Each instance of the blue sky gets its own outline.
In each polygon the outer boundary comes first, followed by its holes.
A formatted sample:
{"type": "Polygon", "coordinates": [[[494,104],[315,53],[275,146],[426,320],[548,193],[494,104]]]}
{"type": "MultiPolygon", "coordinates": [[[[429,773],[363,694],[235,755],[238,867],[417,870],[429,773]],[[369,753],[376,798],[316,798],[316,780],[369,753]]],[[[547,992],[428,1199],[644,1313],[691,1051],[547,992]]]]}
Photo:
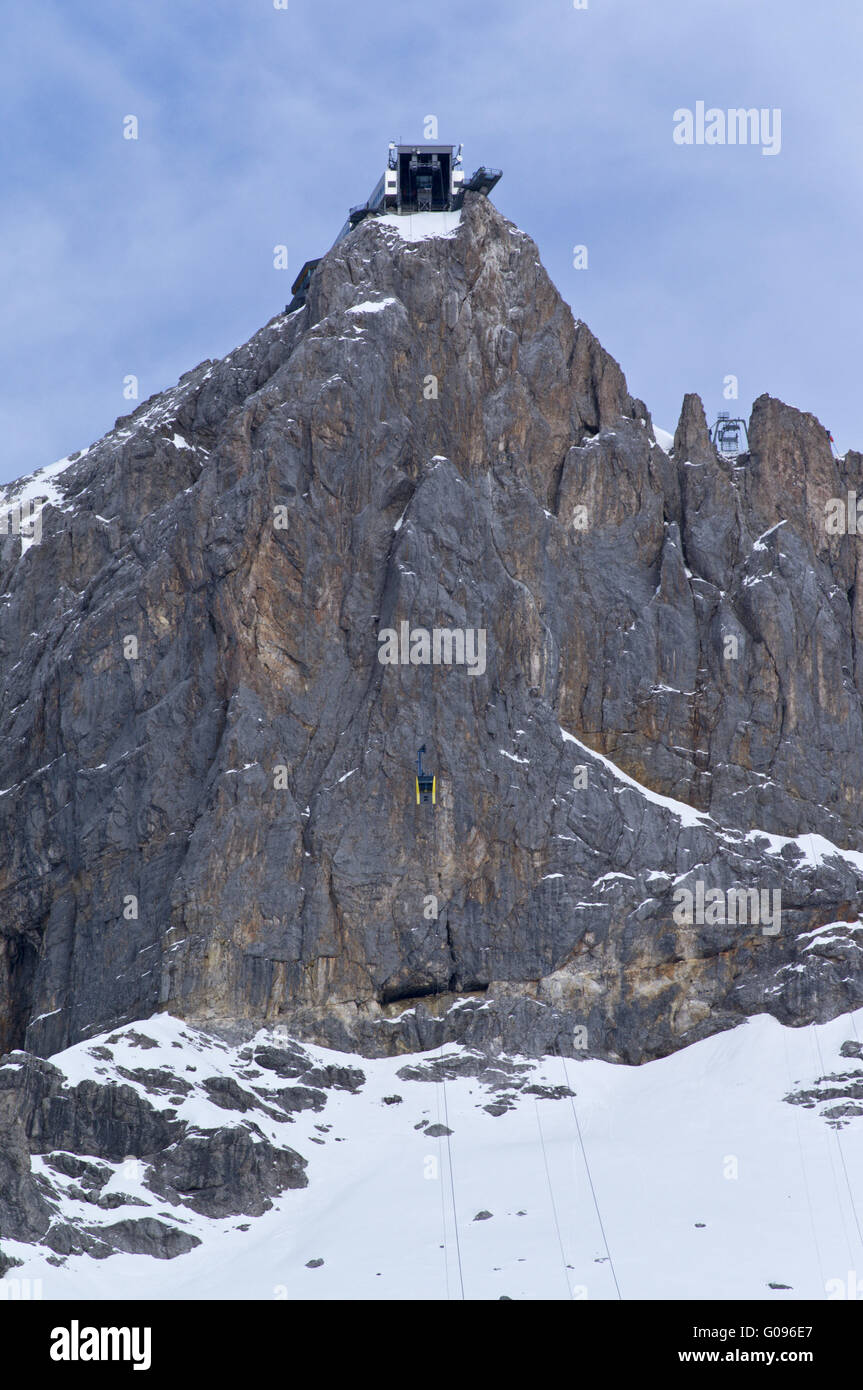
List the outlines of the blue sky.
{"type": "Polygon", "coordinates": [[[833,431],[838,449],[863,448],[863,333],[860,299],[861,157],[860,74],[863,69],[863,5],[857,0],[594,0],[582,11],[569,0],[364,0],[291,0],[278,11],[271,0],[75,0],[74,5],[44,1],[6,9],[0,71],[2,218],[0,225],[0,481],[7,481],[91,443],[132,407],[121,394],[127,374],[139,377],[141,400],[201,361],[228,352],[284,306],[301,261],[329,247],[350,205],[363,200],[382,170],[389,139],[421,139],[426,115],[437,115],[441,141],[464,141],[466,169],[488,162],[505,170],[493,198],[504,213],[531,234],[561,293],[624,367],[631,390],[646,400],[657,424],[673,430],[685,390],[699,391],[712,418],[721,407],[725,375],[738,376],[741,414],[763,390],[814,413],[833,431]],[[673,141],[673,112],[702,100],[710,106],[782,109],[782,148],[773,158],[750,146],[678,146],[673,141]],[[289,270],[273,269],[273,246],[289,246],[289,270]],[[139,140],[123,140],[123,117],[138,116],[139,140]],[[575,244],[588,246],[589,269],[571,266],[575,244]]]}

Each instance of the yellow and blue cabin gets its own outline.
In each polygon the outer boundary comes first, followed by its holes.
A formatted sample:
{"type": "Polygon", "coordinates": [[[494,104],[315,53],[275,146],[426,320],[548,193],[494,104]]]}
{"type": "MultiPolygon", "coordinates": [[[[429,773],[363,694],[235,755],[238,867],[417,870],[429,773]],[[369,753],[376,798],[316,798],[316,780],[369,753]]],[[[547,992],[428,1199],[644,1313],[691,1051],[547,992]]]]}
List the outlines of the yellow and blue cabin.
{"type": "Polygon", "coordinates": [[[425,744],[418,750],[416,782],[416,804],[436,804],[436,776],[425,772],[422,765],[422,756],[425,751],[425,744]]]}

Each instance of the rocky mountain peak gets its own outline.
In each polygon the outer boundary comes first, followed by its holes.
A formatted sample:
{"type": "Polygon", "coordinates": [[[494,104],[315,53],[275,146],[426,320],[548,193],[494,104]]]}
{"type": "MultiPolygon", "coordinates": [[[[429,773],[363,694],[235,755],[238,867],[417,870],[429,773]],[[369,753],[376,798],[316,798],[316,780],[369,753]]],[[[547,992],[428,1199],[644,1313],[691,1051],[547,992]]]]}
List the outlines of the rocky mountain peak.
{"type": "Polygon", "coordinates": [[[448,1038],[526,1053],[579,1051],[633,1061],[664,1053],[766,1007],[788,1021],[825,1017],[861,1002],[855,954],[863,859],[856,848],[863,768],[854,538],[827,537],[818,517],[828,492],[859,472],[859,455],[837,463],[819,423],[763,396],[753,410],[748,454],[731,463],[712,449],[699,397],[687,395],[669,458],[616,363],[550,284],[534,243],[481,196],[424,235],[420,219],[369,217],[320,261],[303,307],[277,317],[223,361],[202,363],[79,455],[5,490],[5,507],[41,495],[39,544],[6,537],[0,555],[0,832],[11,847],[1,880],[0,1044],[45,1054],[162,1009],[196,1021],[277,1020],[315,1041],[377,1053],[432,1046],[448,1038]],[[779,893],[782,916],[677,920],[675,892],[779,893]],[[420,745],[436,781],[436,803],[417,803],[414,770],[420,745]]]}
{"type": "Polygon", "coordinates": [[[676,458],[691,462],[713,466],[716,461],[716,452],[711,441],[703,404],[700,397],[694,393],[687,393],[684,398],[680,416],[674,438],[673,450],[676,458]]]}

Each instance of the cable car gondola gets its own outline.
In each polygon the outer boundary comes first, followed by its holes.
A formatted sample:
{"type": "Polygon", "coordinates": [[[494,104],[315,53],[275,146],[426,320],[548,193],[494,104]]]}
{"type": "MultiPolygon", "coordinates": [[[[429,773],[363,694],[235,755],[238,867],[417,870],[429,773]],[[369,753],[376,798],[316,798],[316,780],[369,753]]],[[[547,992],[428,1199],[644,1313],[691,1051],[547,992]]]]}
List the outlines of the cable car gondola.
{"type": "Polygon", "coordinates": [[[417,760],[416,791],[416,804],[436,804],[436,776],[423,771],[422,757],[426,749],[424,744],[418,751],[417,760]]]}

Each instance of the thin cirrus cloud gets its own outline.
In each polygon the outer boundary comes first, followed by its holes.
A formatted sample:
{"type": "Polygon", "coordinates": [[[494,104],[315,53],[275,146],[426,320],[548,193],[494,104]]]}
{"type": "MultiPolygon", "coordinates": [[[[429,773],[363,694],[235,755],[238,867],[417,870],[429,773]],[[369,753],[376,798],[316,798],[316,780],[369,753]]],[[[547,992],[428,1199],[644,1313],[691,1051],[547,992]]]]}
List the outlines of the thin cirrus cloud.
{"type": "Polygon", "coordinates": [[[227,352],[283,307],[298,265],[329,247],[350,204],[361,201],[377,178],[389,138],[422,138],[424,116],[437,115],[442,140],[465,141],[465,164],[492,163],[505,169],[494,197],[501,210],[531,234],[561,293],[619,361],[658,423],[673,430],[684,391],[699,391],[711,416],[723,406],[722,379],[737,375],[742,413],[765,390],[821,417],[843,449],[863,445],[863,415],[856,378],[863,336],[855,300],[861,206],[856,104],[863,26],[858,0],[835,0],[828,13],[804,0],[727,0],[718,8],[680,0],[592,0],[580,11],[565,0],[501,0],[493,6],[465,6],[453,0],[349,3],[344,0],[290,0],[285,11],[264,0],[239,6],[232,0],[148,0],[146,7],[112,6],[109,0],[78,0],[73,8],[48,0],[8,16],[0,67],[4,154],[0,295],[3,306],[0,482],[21,475],[89,443],[131,407],[122,394],[123,377],[135,373],[143,397],[170,385],[191,365],[227,352]],[[702,100],[709,105],[782,108],[782,150],[772,159],[753,147],[678,147],[672,140],[673,112],[702,100]],[[273,246],[289,247],[289,272],[273,269],[273,246]],[[126,114],[140,118],[139,140],[121,138],[126,114]],[[588,245],[589,270],[574,270],[571,250],[588,245]]]}

